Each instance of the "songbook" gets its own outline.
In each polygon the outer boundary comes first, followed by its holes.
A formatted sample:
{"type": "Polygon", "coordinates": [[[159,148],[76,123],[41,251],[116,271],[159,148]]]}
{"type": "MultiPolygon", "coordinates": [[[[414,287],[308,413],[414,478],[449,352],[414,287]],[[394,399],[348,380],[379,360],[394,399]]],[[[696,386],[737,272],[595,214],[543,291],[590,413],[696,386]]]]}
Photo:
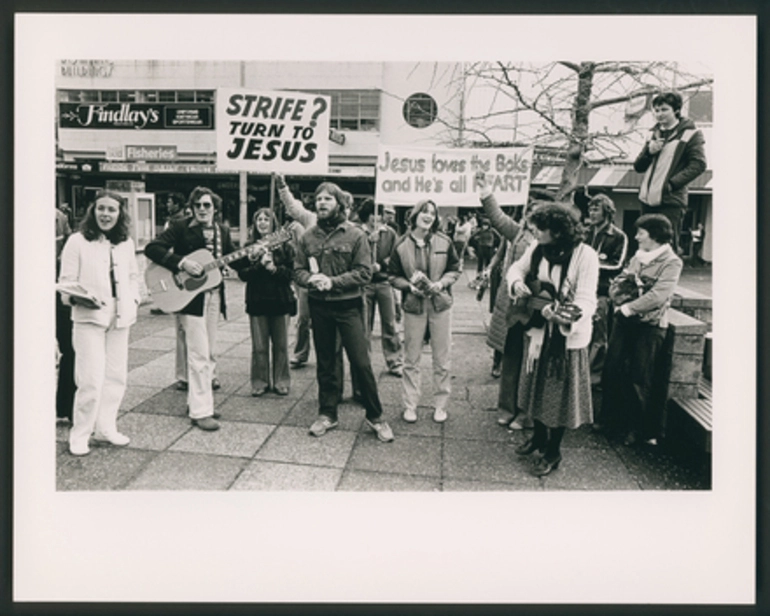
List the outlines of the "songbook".
{"type": "Polygon", "coordinates": [[[93,293],[89,291],[79,283],[75,282],[63,282],[56,285],[56,290],[61,293],[69,295],[78,298],[81,304],[91,308],[99,308],[105,305],[105,303],[97,298],[93,293]]]}

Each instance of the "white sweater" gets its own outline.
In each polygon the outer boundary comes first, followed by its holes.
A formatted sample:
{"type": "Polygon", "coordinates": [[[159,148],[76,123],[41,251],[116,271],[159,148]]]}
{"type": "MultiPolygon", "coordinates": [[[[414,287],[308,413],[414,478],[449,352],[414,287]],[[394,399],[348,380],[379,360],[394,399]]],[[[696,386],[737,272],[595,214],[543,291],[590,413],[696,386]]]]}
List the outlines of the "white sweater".
{"type": "MultiPolygon", "coordinates": [[[[579,349],[589,346],[592,333],[592,318],[596,308],[597,301],[596,297],[599,274],[599,260],[596,251],[582,242],[575,249],[560,292],[566,289],[568,284],[574,285],[574,295],[572,302],[582,310],[582,316],[569,326],[560,326],[561,332],[566,337],[566,349],[579,349]]],[[[507,273],[506,278],[509,294],[515,281],[523,282],[530,268],[531,257],[538,242],[532,242],[521,258],[512,264],[507,273]]],[[[539,280],[551,282],[557,288],[562,266],[556,265],[550,273],[548,263],[544,257],[540,263],[538,274],[539,280]]]]}
{"type": "MultiPolygon", "coordinates": [[[[78,231],[69,237],[62,252],[59,282],[76,282],[83,286],[104,303],[104,307],[93,309],[78,305],[73,306],[72,317],[74,322],[98,324],[106,328],[110,326],[113,315],[116,315],[115,328],[126,328],[136,321],[137,308],[141,300],[139,286],[139,276],[135,253],[134,243],[131,238],[114,246],[103,236],[93,241],[89,241],[78,231]],[[110,275],[110,250],[114,261],[116,284],[116,299],[112,298],[110,275]]],[[[69,296],[62,294],[62,301],[69,302],[69,296]]]]}

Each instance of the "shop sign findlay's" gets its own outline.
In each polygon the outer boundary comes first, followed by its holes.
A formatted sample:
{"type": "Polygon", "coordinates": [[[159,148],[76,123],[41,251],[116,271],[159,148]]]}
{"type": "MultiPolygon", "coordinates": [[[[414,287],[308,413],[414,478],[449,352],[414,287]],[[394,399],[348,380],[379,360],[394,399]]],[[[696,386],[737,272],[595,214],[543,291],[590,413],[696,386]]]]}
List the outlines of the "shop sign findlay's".
{"type": "Polygon", "coordinates": [[[175,129],[198,130],[210,130],[214,128],[214,118],[213,105],[205,103],[174,104],[130,103],[59,103],[59,128],[94,129],[171,130],[175,129]]]}

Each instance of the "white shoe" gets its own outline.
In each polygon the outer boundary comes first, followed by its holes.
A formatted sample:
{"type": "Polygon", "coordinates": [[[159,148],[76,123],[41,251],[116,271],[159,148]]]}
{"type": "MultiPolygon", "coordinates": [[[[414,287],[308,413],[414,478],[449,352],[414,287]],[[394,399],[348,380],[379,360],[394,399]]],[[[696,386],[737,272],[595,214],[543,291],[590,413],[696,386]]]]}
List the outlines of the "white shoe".
{"type": "Polygon", "coordinates": [[[438,423],[442,423],[446,421],[448,417],[447,411],[443,409],[438,409],[434,409],[433,420],[438,423]]]}
{"type": "Polygon", "coordinates": [[[69,450],[70,454],[74,456],[85,456],[89,454],[90,450],[87,444],[82,446],[74,446],[70,443],[69,450]]]}
{"type": "Polygon", "coordinates": [[[127,446],[130,442],[130,438],[122,433],[117,432],[112,435],[108,436],[100,435],[94,435],[94,440],[98,442],[105,442],[111,444],[115,446],[127,446]]]}
{"type": "Polygon", "coordinates": [[[416,412],[416,410],[412,409],[405,409],[402,415],[403,420],[409,423],[415,423],[418,418],[416,412]]]}

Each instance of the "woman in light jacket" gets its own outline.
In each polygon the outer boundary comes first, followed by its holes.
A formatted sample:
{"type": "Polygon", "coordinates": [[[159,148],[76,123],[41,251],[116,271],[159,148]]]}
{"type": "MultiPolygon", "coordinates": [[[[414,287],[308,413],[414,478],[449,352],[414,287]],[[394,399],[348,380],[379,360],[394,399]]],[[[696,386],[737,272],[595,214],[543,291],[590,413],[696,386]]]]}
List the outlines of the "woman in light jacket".
{"type": "Polygon", "coordinates": [[[421,392],[420,361],[425,332],[429,328],[433,365],[434,399],[434,421],[443,423],[447,418],[447,406],[451,391],[451,308],[453,301],[450,289],[460,276],[460,259],[450,238],[438,231],[440,222],[436,205],[433,201],[423,200],[414,207],[408,217],[409,231],[397,242],[390,257],[389,270],[391,284],[402,292],[402,306],[404,314],[404,340],[405,352],[402,385],[404,410],[402,418],[409,423],[417,421],[416,411],[421,392]]]}
{"type": "Polygon", "coordinates": [[[88,209],[78,231],[70,236],[62,252],[59,281],[63,301],[72,305],[73,341],[75,352],[75,377],[77,388],[74,401],[73,424],[69,437],[69,450],[72,455],[81,456],[89,453],[89,438],[123,447],[131,440],[117,430],[117,414],[126,389],[129,329],[136,319],[140,296],[134,243],[129,234],[129,219],[125,199],[117,194],[104,191],[98,194],[94,202],[88,209]],[[69,287],[78,286],[87,292],[83,295],[63,292],[69,287]]]}
{"type": "Polygon", "coordinates": [[[609,291],[610,299],[615,307],[615,319],[602,378],[603,397],[602,401],[601,420],[609,430],[626,433],[625,444],[632,445],[640,436],[648,445],[656,445],[661,433],[661,411],[665,400],[661,391],[656,391],[658,372],[661,366],[660,355],[668,325],[668,310],[684,264],[672,248],[673,227],[668,218],[661,214],[647,214],[638,218],[635,224],[639,249],[623,272],[612,281],[609,291]]]}
{"type": "Polygon", "coordinates": [[[543,455],[536,461],[533,471],[536,476],[547,475],[558,467],[562,458],[560,446],[565,429],[592,423],[593,419],[588,350],[592,329],[592,317],[595,310],[599,268],[598,256],[592,248],[583,243],[579,214],[574,208],[559,203],[546,203],[537,208],[528,218],[535,229],[537,241],[529,246],[522,257],[512,265],[507,274],[508,290],[519,301],[551,289],[549,302],[525,325],[523,359],[518,396],[518,406],[531,413],[534,421],[534,435],[517,449],[517,454],[525,456],[538,452],[543,455]],[[577,309],[571,314],[569,306],[577,309]]]}

